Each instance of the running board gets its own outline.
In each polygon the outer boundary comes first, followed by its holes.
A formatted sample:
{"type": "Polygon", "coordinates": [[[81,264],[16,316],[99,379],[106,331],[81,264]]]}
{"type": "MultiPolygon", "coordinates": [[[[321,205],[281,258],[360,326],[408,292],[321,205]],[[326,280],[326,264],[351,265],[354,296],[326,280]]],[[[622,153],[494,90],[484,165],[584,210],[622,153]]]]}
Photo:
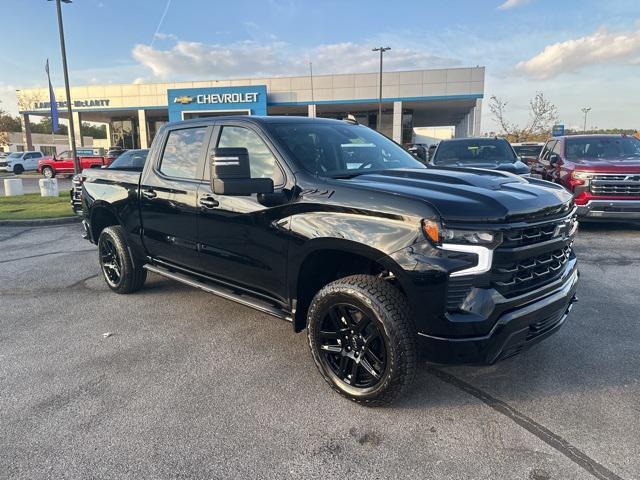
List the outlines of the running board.
{"type": "Polygon", "coordinates": [[[284,320],[292,322],[292,318],[281,309],[267,302],[257,299],[245,294],[237,293],[230,289],[216,285],[216,286],[196,280],[186,275],[179,273],[170,271],[164,268],[149,264],[146,264],[142,267],[149,271],[193,287],[198,288],[221,297],[249,307],[284,320]]]}

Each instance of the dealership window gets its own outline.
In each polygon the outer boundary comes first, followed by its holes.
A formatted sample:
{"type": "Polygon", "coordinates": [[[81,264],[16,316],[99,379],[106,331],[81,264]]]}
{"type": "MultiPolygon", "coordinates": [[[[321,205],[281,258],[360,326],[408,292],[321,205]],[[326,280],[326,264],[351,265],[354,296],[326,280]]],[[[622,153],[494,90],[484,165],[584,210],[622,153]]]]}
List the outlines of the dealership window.
{"type": "Polygon", "coordinates": [[[39,149],[45,156],[52,156],[56,154],[56,147],[52,146],[40,146],[39,149]]]}
{"type": "Polygon", "coordinates": [[[171,131],[166,142],[160,166],[160,171],[167,176],[189,179],[200,179],[201,175],[198,172],[203,153],[203,147],[206,131],[206,127],[198,127],[171,131]]]}
{"type": "Polygon", "coordinates": [[[283,175],[276,163],[276,159],[262,139],[253,131],[244,127],[230,126],[224,126],[218,144],[218,148],[246,148],[248,152],[249,156],[251,178],[272,178],[275,185],[281,185],[285,182],[283,175]]]}

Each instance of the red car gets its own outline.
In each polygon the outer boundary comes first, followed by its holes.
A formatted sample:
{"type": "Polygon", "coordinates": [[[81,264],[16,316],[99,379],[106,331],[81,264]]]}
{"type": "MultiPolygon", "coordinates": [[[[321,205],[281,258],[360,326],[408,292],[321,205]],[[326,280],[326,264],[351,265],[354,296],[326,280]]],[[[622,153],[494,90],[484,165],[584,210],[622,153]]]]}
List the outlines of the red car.
{"type": "Polygon", "coordinates": [[[625,135],[573,135],[553,138],[548,140],[538,158],[536,166],[533,170],[545,179],[562,185],[574,194],[574,199],[578,209],[578,215],[583,219],[628,220],[640,220],[640,139],[625,135]]]}
{"type": "MultiPolygon", "coordinates": [[[[52,178],[58,175],[74,175],[74,169],[73,155],[71,151],[65,151],[60,154],[43,158],[38,163],[38,172],[47,178],[52,178]]],[[[112,157],[91,155],[79,155],[80,166],[82,170],[86,168],[98,168],[104,165],[109,165],[116,157],[112,157]]]]}

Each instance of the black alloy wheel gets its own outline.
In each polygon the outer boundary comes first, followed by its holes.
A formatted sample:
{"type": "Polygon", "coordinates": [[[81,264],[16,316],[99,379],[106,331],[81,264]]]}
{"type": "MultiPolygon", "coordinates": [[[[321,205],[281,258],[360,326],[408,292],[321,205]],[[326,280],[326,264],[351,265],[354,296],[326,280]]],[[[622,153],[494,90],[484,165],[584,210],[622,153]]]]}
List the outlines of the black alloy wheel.
{"type": "Polygon", "coordinates": [[[333,306],[329,309],[323,320],[317,337],[321,353],[321,360],[327,369],[339,380],[350,386],[364,389],[373,387],[380,382],[384,375],[387,365],[386,359],[387,355],[384,339],[380,330],[370,317],[355,305],[341,303],[333,306]]]}
{"type": "Polygon", "coordinates": [[[324,286],[312,299],[307,315],[307,335],[312,356],[320,373],[333,390],[351,400],[367,406],[388,406],[410,386],[415,375],[417,358],[416,341],[417,334],[406,298],[397,287],[379,277],[361,274],[338,279],[324,286]]]}
{"type": "Polygon", "coordinates": [[[100,242],[99,247],[100,263],[105,279],[110,286],[115,288],[119,285],[122,275],[122,263],[115,246],[113,242],[110,238],[106,237],[100,242]]]}

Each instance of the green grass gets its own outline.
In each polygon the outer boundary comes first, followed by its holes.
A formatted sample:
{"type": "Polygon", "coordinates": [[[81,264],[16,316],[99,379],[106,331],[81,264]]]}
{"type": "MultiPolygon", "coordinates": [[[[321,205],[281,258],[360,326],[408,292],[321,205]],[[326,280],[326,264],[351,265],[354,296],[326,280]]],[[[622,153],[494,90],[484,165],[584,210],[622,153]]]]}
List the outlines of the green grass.
{"type": "Polygon", "coordinates": [[[68,217],[74,215],[73,211],[69,202],[69,196],[68,192],[60,193],[59,197],[41,197],[39,193],[27,194],[20,196],[0,196],[0,220],[23,220],[53,218],[68,217]]]}

